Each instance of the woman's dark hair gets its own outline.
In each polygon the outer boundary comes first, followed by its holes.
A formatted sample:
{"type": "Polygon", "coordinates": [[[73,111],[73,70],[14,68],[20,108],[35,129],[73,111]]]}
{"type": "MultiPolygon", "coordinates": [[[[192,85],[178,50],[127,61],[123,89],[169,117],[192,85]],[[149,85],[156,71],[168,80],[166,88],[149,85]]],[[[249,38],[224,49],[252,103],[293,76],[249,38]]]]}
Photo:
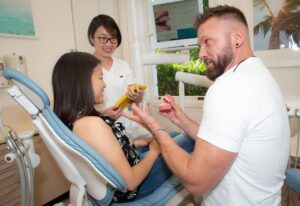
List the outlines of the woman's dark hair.
{"type": "Polygon", "coordinates": [[[93,72],[95,68],[101,62],[97,58],[90,54],[82,52],[70,52],[62,55],[55,64],[52,76],[52,81],[54,100],[54,106],[53,110],[58,116],[67,126],[71,127],[75,120],[79,118],[84,116],[96,114],[94,107],[95,102],[91,79],[93,72]]]}
{"type": "Polygon", "coordinates": [[[213,17],[224,18],[230,18],[234,19],[238,21],[244,25],[248,28],[248,25],[245,17],[241,10],[238,9],[238,8],[226,5],[222,5],[214,7],[205,9],[203,14],[201,14],[196,17],[195,26],[197,28],[207,21],[209,19],[213,17]]]}
{"type": "Polygon", "coordinates": [[[119,28],[117,24],[112,17],[102,14],[93,18],[88,28],[88,34],[87,32],[88,37],[88,40],[91,45],[94,46],[92,40],[94,37],[96,30],[101,26],[103,26],[112,36],[117,38],[118,42],[118,46],[120,45],[122,40],[122,36],[119,28]]]}

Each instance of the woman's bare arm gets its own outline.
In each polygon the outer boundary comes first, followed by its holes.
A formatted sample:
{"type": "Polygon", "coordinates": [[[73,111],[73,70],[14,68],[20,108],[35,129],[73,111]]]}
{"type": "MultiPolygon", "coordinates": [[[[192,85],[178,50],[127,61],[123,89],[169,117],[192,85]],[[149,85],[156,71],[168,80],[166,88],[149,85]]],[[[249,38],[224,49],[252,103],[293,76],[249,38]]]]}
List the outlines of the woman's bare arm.
{"type": "Polygon", "coordinates": [[[82,118],[76,121],[73,129],[74,133],[84,140],[103,156],[120,174],[123,178],[129,190],[133,190],[143,181],[150,171],[160,152],[158,145],[150,145],[150,150],[147,156],[140,162],[136,165],[132,167],[129,164],[118,142],[111,129],[103,120],[98,117],[93,117],[91,116],[82,118]]]}

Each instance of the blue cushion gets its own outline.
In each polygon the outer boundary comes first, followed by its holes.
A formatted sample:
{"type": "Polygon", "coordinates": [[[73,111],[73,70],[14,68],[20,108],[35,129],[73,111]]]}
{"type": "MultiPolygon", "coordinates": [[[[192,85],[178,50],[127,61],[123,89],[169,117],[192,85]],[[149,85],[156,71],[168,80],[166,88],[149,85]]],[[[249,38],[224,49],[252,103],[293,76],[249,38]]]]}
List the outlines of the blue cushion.
{"type": "Polygon", "coordinates": [[[110,205],[112,201],[114,194],[114,190],[110,188],[108,188],[106,196],[101,200],[97,200],[88,194],[88,198],[89,202],[92,206],[103,206],[110,205]]]}
{"type": "Polygon", "coordinates": [[[42,101],[44,105],[50,105],[50,103],[49,99],[47,95],[43,90],[42,88],[41,88],[34,82],[26,76],[24,75],[20,72],[14,69],[5,68],[3,72],[3,76],[8,79],[12,79],[17,81],[21,83],[38,95],[42,101]]]}
{"type": "Polygon", "coordinates": [[[166,181],[151,194],[143,198],[136,200],[132,202],[124,203],[113,203],[112,206],[162,206],[166,204],[173,196],[181,190],[184,188],[177,177],[173,175],[174,176],[169,177],[166,181]]]}
{"type": "Polygon", "coordinates": [[[286,177],[285,184],[289,187],[296,192],[300,194],[300,169],[292,168],[288,168],[286,172],[286,177]]]}

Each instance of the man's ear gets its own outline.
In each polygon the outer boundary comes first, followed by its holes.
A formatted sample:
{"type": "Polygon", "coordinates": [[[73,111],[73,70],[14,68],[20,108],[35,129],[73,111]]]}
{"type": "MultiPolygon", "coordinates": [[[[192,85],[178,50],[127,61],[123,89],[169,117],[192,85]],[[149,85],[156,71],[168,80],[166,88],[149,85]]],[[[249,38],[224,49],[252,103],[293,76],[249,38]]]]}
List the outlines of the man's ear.
{"type": "Polygon", "coordinates": [[[244,30],[240,29],[241,28],[237,28],[232,32],[231,36],[231,40],[233,45],[232,46],[236,48],[240,47],[244,42],[245,40],[245,34],[244,30]]]}

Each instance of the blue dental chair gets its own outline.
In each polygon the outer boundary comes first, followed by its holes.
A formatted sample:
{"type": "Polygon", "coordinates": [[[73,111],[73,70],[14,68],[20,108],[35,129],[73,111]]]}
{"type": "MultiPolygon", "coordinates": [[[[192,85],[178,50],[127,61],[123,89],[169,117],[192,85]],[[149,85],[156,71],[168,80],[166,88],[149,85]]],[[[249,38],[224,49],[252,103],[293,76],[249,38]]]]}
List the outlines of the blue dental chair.
{"type": "Polygon", "coordinates": [[[300,169],[294,168],[288,168],[286,172],[286,177],[285,184],[294,191],[299,194],[300,194],[300,169]]]}
{"type": "Polygon", "coordinates": [[[290,161],[293,164],[289,164],[289,166],[286,171],[286,174],[285,185],[297,193],[300,194],[300,170],[299,166],[300,150],[300,131],[299,133],[300,127],[300,98],[295,98],[297,99],[287,100],[286,102],[290,119],[290,123],[293,119],[297,121],[297,133],[291,136],[291,157],[290,161]]]}
{"type": "Polygon", "coordinates": [[[65,177],[71,183],[70,194],[70,202],[72,206],[103,205],[109,205],[116,206],[120,205],[141,206],[148,206],[177,205],[180,201],[188,195],[187,191],[183,189],[182,185],[176,177],[172,176],[166,181],[149,196],[127,203],[115,203],[111,201],[116,190],[125,191],[127,190],[124,180],[104,158],[91,147],[69,130],[52,111],[50,107],[50,102],[46,93],[33,81],[23,74],[16,70],[5,68],[3,74],[4,77],[13,81],[15,85],[6,90],[10,96],[16,100],[29,114],[41,137],[44,143],[54,158],[65,177]]]}

